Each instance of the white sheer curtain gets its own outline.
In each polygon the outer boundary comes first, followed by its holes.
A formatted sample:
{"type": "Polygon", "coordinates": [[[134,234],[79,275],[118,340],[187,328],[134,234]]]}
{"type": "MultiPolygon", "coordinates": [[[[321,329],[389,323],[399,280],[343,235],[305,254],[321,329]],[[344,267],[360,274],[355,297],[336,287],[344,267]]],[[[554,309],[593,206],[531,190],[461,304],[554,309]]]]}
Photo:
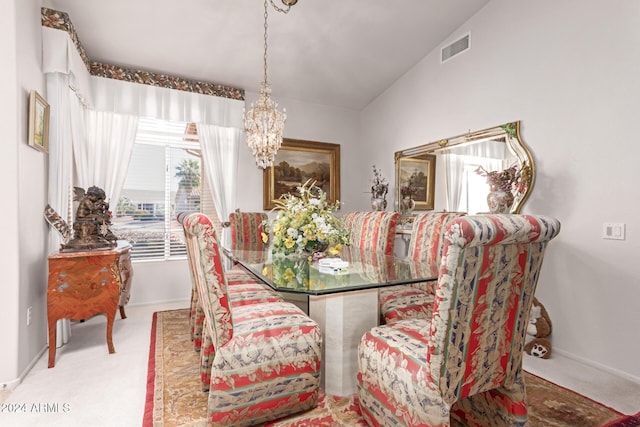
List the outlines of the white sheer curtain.
{"type": "MultiPolygon", "coordinates": [[[[68,74],[54,73],[46,73],[46,94],[50,109],[49,148],[48,197],[48,204],[70,225],[72,221],[71,202],[72,150],[72,143],[73,137],[71,127],[71,120],[75,110],[79,110],[80,102],[76,94],[70,87],[68,74]]],[[[63,319],[56,322],[56,348],[68,342],[71,334],[70,323],[69,319],[63,319]]],[[[48,252],[53,253],[59,250],[62,240],[59,235],[54,229],[50,227],[48,252]]]]}
{"type": "Polygon", "coordinates": [[[445,154],[444,157],[445,177],[446,185],[446,201],[447,211],[456,212],[459,208],[462,189],[462,183],[464,168],[464,156],[453,154],[445,154]]]}
{"type": "Polygon", "coordinates": [[[450,148],[442,153],[486,158],[497,159],[504,159],[509,151],[506,144],[504,141],[486,140],[481,142],[450,148]]]}
{"type": "Polygon", "coordinates": [[[141,117],[150,117],[170,121],[177,121],[189,123],[200,123],[235,128],[243,128],[243,115],[244,101],[146,85],[100,77],[92,76],[91,80],[93,108],[99,111],[109,111],[121,114],[129,114],[141,117]]]}
{"type": "Polygon", "coordinates": [[[502,162],[508,150],[504,141],[482,141],[475,143],[451,148],[443,151],[446,185],[446,205],[448,211],[459,211],[464,177],[465,164],[471,161],[475,164],[482,166],[487,170],[500,170],[502,162]]]}
{"type": "Polygon", "coordinates": [[[118,114],[110,112],[89,110],[85,111],[84,120],[77,123],[72,122],[75,131],[83,134],[83,138],[74,141],[73,148],[76,171],[76,186],[86,189],[93,185],[103,188],[110,203],[117,203],[121,189],[124,183],[136,135],[138,120],[137,116],[118,114]]]}
{"type": "MultiPolygon", "coordinates": [[[[228,220],[229,214],[235,205],[239,145],[242,129],[234,128],[228,128],[210,125],[198,124],[198,133],[200,137],[205,168],[205,178],[213,193],[214,206],[220,219],[224,221],[228,220]]],[[[228,246],[230,237],[228,228],[223,228],[222,245],[228,246]]]]}

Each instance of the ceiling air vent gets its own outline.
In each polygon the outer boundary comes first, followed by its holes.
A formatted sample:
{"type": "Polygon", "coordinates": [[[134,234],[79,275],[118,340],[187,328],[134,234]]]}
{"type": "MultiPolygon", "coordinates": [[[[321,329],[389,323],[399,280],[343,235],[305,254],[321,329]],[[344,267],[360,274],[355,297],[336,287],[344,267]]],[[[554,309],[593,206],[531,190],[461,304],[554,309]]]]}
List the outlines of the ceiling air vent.
{"type": "Polygon", "coordinates": [[[446,46],[441,49],[441,63],[445,62],[456,56],[470,48],[470,34],[468,33],[459,39],[446,46]]]}

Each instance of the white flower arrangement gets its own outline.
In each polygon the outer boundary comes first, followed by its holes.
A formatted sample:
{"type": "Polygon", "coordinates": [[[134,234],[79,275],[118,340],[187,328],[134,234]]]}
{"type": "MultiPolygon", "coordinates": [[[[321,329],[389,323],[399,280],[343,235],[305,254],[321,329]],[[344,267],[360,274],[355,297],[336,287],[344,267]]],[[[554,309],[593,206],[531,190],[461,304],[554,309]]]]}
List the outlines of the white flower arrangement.
{"type": "Polygon", "coordinates": [[[281,209],[272,221],[266,221],[263,225],[262,239],[266,244],[271,236],[273,252],[287,255],[294,253],[313,253],[326,251],[330,255],[334,256],[339,254],[343,244],[349,244],[350,238],[349,231],[344,228],[342,222],[334,213],[339,208],[339,202],[332,204],[326,201],[326,193],[313,182],[308,181],[297,188],[299,195],[285,194],[280,200],[276,201],[276,209],[281,209]]]}

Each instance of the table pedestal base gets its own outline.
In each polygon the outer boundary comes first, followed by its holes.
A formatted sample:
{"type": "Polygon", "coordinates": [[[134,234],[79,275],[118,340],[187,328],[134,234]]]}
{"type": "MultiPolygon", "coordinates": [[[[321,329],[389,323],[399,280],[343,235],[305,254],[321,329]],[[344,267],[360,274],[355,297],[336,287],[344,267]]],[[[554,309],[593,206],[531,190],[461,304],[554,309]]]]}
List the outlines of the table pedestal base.
{"type": "Polygon", "coordinates": [[[319,324],[323,334],[323,345],[321,386],[327,394],[346,396],[356,393],[357,357],[357,347],[363,334],[379,323],[378,294],[378,289],[365,290],[317,296],[309,295],[309,316],[319,324]]]}

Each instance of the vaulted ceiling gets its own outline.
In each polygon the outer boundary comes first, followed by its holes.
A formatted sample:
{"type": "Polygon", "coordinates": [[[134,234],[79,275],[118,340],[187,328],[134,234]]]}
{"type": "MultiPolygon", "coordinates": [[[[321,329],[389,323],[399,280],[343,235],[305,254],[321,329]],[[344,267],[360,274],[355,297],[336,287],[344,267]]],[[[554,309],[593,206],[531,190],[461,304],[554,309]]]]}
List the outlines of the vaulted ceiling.
{"type": "MultiPolygon", "coordinates": [[[[307,102],[361,110],[432,50],[439,47],[461,25],[490,0],[300,0],[286,15],[268,6],[268,77],[275,99],[284,97],[307,102]]],[[[118,0],[98,1],[76,0],[44,0],[42,5],[68,14],[91,60],[120,66],[232,86],[256,93],[263,78],[264,6],[261,0],[118,0]]],[[[280,0],[272,0],[279,6],[283,6],[280,0]]]]}

